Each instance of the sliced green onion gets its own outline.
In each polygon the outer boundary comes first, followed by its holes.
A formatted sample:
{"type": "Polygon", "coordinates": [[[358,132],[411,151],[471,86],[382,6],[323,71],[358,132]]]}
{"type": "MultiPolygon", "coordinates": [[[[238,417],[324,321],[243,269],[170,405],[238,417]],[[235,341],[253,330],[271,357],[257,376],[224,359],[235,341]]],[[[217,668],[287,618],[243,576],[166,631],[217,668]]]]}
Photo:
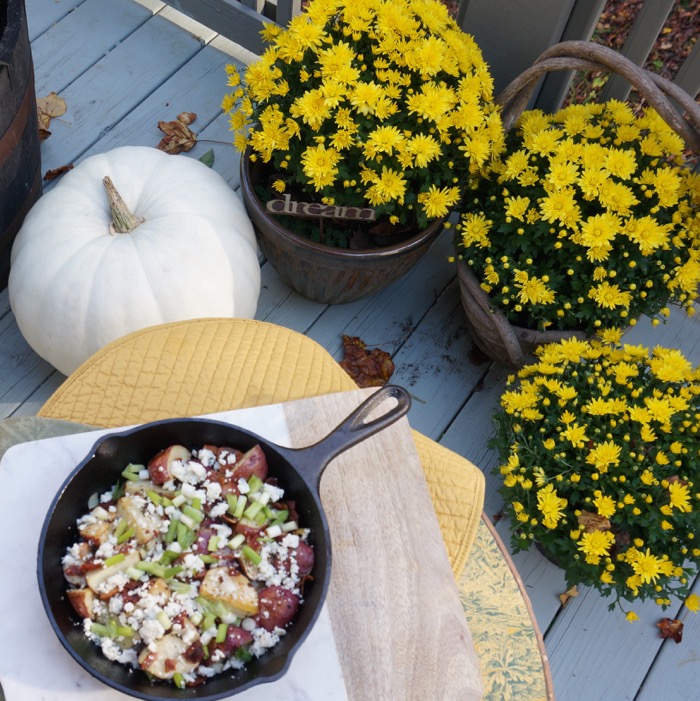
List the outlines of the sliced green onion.
{"type": "Polygon", "coordinates": [[[259,565],[262,559],[260,555],[248,545],[244,545],[242,548],[242,554],[255,565],[259,565]]]}
{"type": "Polygon", "coordinates": [[[143,571],[139,570],[135,567],[130,567],[126,570],[126,574],[134,581],[140,580],[143,575],[143,571]]]}
{"type": "Polygon", "coordinates": [[[219,535],[212,535],[209,540],[207,548],[209,552],[216,552],[218,549],[219,539],[219,535]]]}
{"type": "Polygon", "coordinates": [[[117,553],[111,557],[106,559],[104,563],[106,567],[111,567],[109,566],[115,565],[124,560],[126,556],[124,553],[117,553]]]}
{"type": "Polygon", "coordinates": [[[149,489],[146,493],[148,497],[153,503],[157,505],[161,505],[163,501],[163,497],[154,491],[149,489]]]}
{"type": "Polygon", "coordinates": [[[245,647],[239,647],[235,653],[235,657],[245,663],[249,662],[252,658],[252,653],[245,647]]]}
{"type": "Polygon", "coordinates": [[[241,533],[237,533],[229,542],[229,548],[235,550],[241,546],[245,541],[245,535],[241,533]]]}
{"type": "Polygon", "coordinates": [[[289,515],[289,511],[285,509],[277,512],[271,520],[270,526],[282,526],[288,517],[289,515]]]}
{"type": "Polygon", "coordinates": [[[135,568],[157,577],[163,578],[166,570],[164,566],[154,562],[147,561],[143,562],[136,563],[135,568]]]}
{"type": "Polygon", "coordinates": [[[213,564],[217,562],[218,562],[218,558],[212,555],[202,554],[200,554],[199,557],[205,564],[213,564]]]}
{"type": "Polygon", "coordinates": [[[268,504],[270,500],[270,496],[269,492],[262,491],[255,494],[252,498],[256,501],[264,506],[268,504]]]}
{"type": "Polygon", "coordinates": [[[282,533],[281,527],[278,525],[270,526],[266,530],[266,534],[271,538],[275,538],[281,535],[282,533]]]}
{"type": "Polygon", "coordinates": [[[172,499],[172,503],[175,507],[179,507],[187,502],[187,498],[182,494],[181,493],[177,495],[172,499]]]}
{"type": "Polygon", "coordinates": [[[247,481],[251,493],[254,493],[258,491],[262,488],[263,484],[262,480],[256,475],[252,475],[247,481]]]}
{"type": "Polygon", "coordinates": [[[184,676],[181,673],[177,672],[173,674],[173,682],[177,688],[182,689],[186,689],[186,684],[184,676]]]}
{"type": "Polygon", "coordinates": [[[172,500],[164,495],[161,497],[162,501],[162,506],[165,508],[171,506],[173,506],[172,500]]]}
{"type": "Polygon", "coordinates": [[[121,475],[125,479],[129,481],[138,481],[140,478],[139,474],[142,469],[145,469],[143,465],[139,465],[130,463],[122,472],[121,475]]]}
{"type": "Polygon", "coordinates": [[[298,524],[294,521],[290,521],[283,524],[282,524],[281,528],[283,532],[290,532],[298,529],[298,524]]]}
{"type": "Polygon", "coordinates": [[[115,537],[118,538],[127,530],[128,526],[128,522],[122,518],[118,522],[114,532],[115,537]]]}
{"type": "Polygon", "coordinates": [[[94,493],[89,497],[88,502],[88,509],[92,510],[94,508],[99,505],[100,501],[99,499],[99,495],[96,493],[94,493]]]}
{"type": "Polygon", "coordinates": [[[243,517],[250,519],[254,519],[264,506],[264,505],[256,500],[247,507],[243,513],[243,517]]]}
{"type": "Polygon", "coordinates": [[[90,632],[91,632],[100,637],[108,637],[108,630],[106,626],[95,622],[93,622],[90,628],[90,632]]]}
{"type": "Polygon", "coordinates": [[[159,561],[162,565],[168,566],[176,559],[179,557],[180,553],[170,550],[166,550],[162,555],[159,561]]]}
{"type": "Polygon", "coordinates": [[[224,623],[220,623],[217,628],[217,633],[215,639],[216,643],[223,643],[226,639],[227,634],[228,630],[228,624],[224,623]]]}
{"type": "Polygon", "coordinates": [[[164,611],[160,611],[156,617],[157,621],[160,623],[164,630],[169,630],[172,626],[172,622],[168,616],[164,611]]]}
{"type": "Polygon", "coordinates": [[[189,549],[194,542],[196,537],[195,532],[184,523],[181,521],[177,523],[177,540],[183,551],[189,549]]]}
{"type": "Polygon", "coordinates": [[[184,570],[184,567],[180,566],[176,566],[174,567],[166,568],[162,576],[165,579],[170,579],[172,578],[184,570]]]}
{"type": "Polygon", "coordinates": [[[116,631],[118,637],[124,637],[129,638],[134,637],[135,633],[134,629],[129,626],[117,626],[116,631]]]}
{"type": "Polygon", "coordinates": [[[187,505],[182,508],[182,513],[189,517],[197,524],[201,522],[204,518],[204,514],[203,512],[192,507],[192,506],[187,505]]]}
{"type": "Polygon", "coordinates": [[[192,500],[192,506],[195,510],[199,511],[202,511],[202,503],[200,498],[195,496],[192,500]]]}
{"type": "Polygon", "coordinates": [[[164,539],[167,544],[171,544],[175,539],[177,535],[178,521],[174,518],[170,518],[167,531],[165,535],[164,539]]]}
{"type": "Polygon", "coordinates": [[[216,616],[212,613],[207,612],[204,616],[201,627],[202,632],[206,632],[215,625],[216,616]]]}
{"type": "Polygon", "coordinates": [[[125,487],[125,483],[120,480],[118,480],[114,487],[112,491],[112,500],[116,501],[124,495],[125,487]]]}
{"type": "Polygon", "coordinates": [[[183,595],[188,595],[192,593],[192,588],[190,584],[176,580],[169,582],[169,586],[171,590],[175,593],[183,595]]]}
{"type": "Polygon", "coordinates": [[[129,528],[117,538],[117,544],[122,544],[126,542],[130,539],[135,536],[135,531],[133,528],[129,528]]]}
{"type": "Polygon", "coordinates": [[[112,638],[117,637],[117,632],[118,626],[117,621],[113,618],[109,618],[106,625],[108,632],[108,636],[112,638]]]}
{"type": "Polygon", "coordinates": [[[261,511],[255,515],[253,519],[258,526],[262,526],[266,525],[268,521],[267,517],[263,511],[261,511]]]}

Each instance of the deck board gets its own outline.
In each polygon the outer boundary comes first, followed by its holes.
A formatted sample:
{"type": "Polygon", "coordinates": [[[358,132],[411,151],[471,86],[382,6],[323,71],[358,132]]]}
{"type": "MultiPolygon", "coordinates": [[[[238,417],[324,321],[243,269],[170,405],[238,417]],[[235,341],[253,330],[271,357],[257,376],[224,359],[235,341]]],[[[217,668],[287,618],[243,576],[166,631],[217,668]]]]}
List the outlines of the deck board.
{"type": "Polygon", "coordinates": [[[59,23],[52,26],[31,44],[35,68],[35,87],[38,97],[53,92],[61,93],[79,76],[93,66],[98,60],[152,17],[152,12],[130,0],[112,0],[108,3],[98,0],[86,0],[59,23]]]}
{"type": "Polygon", "coordinates": [[[42,167],[46,170],[73,163],[91,146],[202,49],[202,44],[187,32],[162,18],[155,15],[93,66],[91,70],[81,75],[60,94],[66,100],[67,110],[61,120],[52,121],[52,136],[42,144],[42,167]]]}
{"type": "MultiPolygon", "coordinates": [[[[215,154],[215,168],[235,190],[239,185],[239,154],[232,148],[227,115],[221,113],[220,102],[226,88],[225,63],[244,55],[205,26],[171,22],[173,11],[157,0],[26,0],[39,95],[56,89],[67,102],[68,113],[52,124],[52,136],[42,144],[43,171],[125,144],[156,145],[162,136],[156,122],[173,119],[184,110],[198,113],[192,129],[199,134],[199,143],[185,157],[198,158],[211,148],[215,154]]],[[[461,312],[454,268],[446,259],[451,252],[450,235],[442,236],[410,274],[381,293],[350,304],[330,306],[304,299],[287,287],[268,263],[262,265],[262,288],[256,318],[285,326],[312,337],[338,359],[342,358],[342,334],[355,335],[390,352],[397,367],[392,381],[405,385],[415,398],[408,420],[417,429],[480,466],[487,478],[485,511],[491,518],[499,514],[503,502],[497,491],[496,454],[487,444],[492,430],[492,417],[510,369],[481,359],[474,351],[461,312]]],[[[653,603],[633,606],[643,620],[631,625],[620,614],[607,612],[607,603],[595,591],[584,589],[562,609],[558,596],[566,587],[562,572],[533,549],[513,556],[546,642],[558,701],[634,699],[638,701],[683,701],[696,698],[700,682],[700,616],[684,613],[678,605],[664,612],[653,603]],[[681,645],[659,639],[655,623],[663,616],[685,615],[685,638],[681,645]]],[[[65,378],[31,350],[19,332],[5,291],[0,292],[0,417],[34,414],[65,378]]],[[[674,308],[668,323],[655,329],[642,321],[626,335],[627,342],[679,347],[693,363],[700,364],[700,315],[691,318],[674,308]]],[[[503,518],[496,523],[497,532],[508,543],[510,526],[503,518]]]]}

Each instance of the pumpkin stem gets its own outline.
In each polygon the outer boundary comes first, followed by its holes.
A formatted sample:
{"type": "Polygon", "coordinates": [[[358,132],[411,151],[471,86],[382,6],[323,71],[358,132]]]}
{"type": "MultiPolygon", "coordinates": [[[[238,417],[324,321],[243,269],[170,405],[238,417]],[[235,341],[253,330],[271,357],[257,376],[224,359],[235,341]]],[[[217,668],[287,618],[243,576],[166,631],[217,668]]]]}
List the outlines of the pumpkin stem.
{"type": "Polygon", "coordinates": [[[145,220],[133,214],[128,208],[109,176],[105,176],[103,180],[106,190],[113,222],[110,226],[111,233],[129,233],[138,227],[145,220]]]}

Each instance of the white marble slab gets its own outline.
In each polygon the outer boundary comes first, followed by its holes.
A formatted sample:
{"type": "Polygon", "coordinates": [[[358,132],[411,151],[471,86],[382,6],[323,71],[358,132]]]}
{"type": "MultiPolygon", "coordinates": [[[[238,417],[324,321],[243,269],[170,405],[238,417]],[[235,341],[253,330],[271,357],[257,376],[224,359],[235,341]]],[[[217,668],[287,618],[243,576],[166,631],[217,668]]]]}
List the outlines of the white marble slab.
{"type": "MultiPolygon", "coordinates": [[[[75,465],[82,460],[98,438],[113,431],[104,430],[20,444],[9,449],[0,463],[0,532],[4,541],[0,551],[0,681],[7,701],[108,701],[131,698],[105,686],[82,669],[61,646],[52,629],[42,606],[36,576],[36,562],[38,542],[45,515],[56,492],[75,465]]],[[[279,680],[252,688],[235,695],[236,701],[345,701],[347,697],[328,612],[325,606],[316,624],[294,657],[286,675],[279,680]]],[[[276,444],[289,445],[289,437],[281,405],[275,405],[220,413],[209,416],[253,431],[276,444]]]]}

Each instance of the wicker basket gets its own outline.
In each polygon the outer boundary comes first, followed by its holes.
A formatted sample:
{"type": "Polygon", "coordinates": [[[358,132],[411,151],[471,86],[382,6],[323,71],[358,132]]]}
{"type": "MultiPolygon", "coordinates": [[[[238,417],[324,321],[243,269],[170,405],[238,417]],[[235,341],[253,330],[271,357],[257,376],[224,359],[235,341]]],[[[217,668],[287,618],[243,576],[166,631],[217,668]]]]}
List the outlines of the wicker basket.
{"type": "MultiPolygon", "coordinates": [[[[591,42],[571,41],[558,44],[545,51],[533,64],[508,85],[496,100],[502,110],[503,127],[507,132],[515,124],[524,110],[539,79],[547,72],[558,70],[605,71],[622,75],[638,90],[640,94],[685,141],[689,148],[700,155],[700,107],[691,96],[676,85],[665,79],[637,66],[620,54],[611,49],[591,42]]],[[[586,333],[574,331],[536,331],[511,325],[504,314],[494,306],[467,263],[458,261],[458,276],[462,303],[469,330],[476,345],[492,359],[517,367],[534,360],[534,350],[540,345],[572,337],[586,338],[586,333]]]]}

